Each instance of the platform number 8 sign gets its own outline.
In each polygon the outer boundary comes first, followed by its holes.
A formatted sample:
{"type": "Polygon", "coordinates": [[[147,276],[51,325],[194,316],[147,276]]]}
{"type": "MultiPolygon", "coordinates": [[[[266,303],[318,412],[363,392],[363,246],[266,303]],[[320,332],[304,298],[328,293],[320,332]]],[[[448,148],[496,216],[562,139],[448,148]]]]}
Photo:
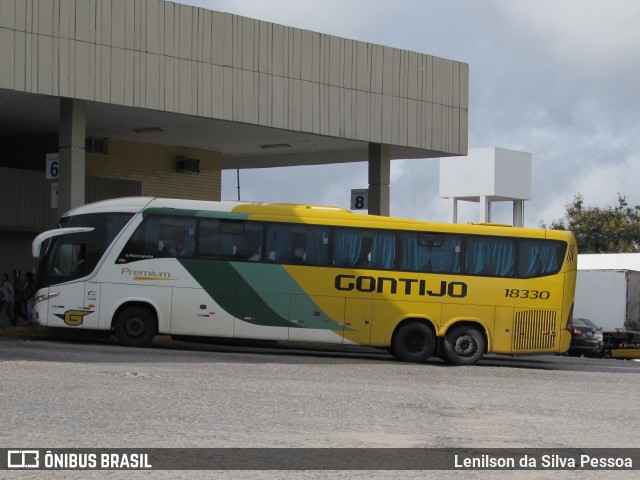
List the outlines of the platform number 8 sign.
{"type": "Polygon", "coordinates": [[[368,210],[368,189],[351,189],[351,210],[368,210]]]}

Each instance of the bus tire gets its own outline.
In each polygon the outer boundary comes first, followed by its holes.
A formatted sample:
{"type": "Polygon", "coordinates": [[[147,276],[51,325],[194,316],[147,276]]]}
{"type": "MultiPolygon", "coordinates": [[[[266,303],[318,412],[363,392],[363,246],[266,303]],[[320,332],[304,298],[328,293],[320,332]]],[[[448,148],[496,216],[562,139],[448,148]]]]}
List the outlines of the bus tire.
{"type": "Polygon", "coordinates": [[[426,324],[418,322],[410,322],[401,326],[393,337],[391,348],[393,355],[401,361],[422,363],[432,356],[435,350],[436,344],[435,334],[426,324]]]}
{"type": "Polygon", "coordinates": [[[477,327],[470,325],[459,325],[450,330],[445,336],[444,345],[444,355],[449,362],[455,365],[471,365],[476,363],[484,354],[486,347],[486,342],[483,334],[477,327]]]}
{"type": "Polygon", "coordinates": [[[128,306],[118,313],[114,321],[114,328],[116,337],[122,345],[139,347],[148,345],[156,335],[157,331],[157,325],[156,320],[152,312],[147,308],[140,306],[128,306]]]}

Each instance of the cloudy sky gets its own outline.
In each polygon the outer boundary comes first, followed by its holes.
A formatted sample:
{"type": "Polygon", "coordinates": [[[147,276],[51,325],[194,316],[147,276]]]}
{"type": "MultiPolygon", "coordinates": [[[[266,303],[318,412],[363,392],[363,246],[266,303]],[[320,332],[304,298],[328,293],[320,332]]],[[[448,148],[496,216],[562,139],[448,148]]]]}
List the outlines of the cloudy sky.
{"type": "MultiPolygon", "coordinates": [[[[470,64],[469,147],[499,147],[533,153],[533,198],[525,205],[525,225],[530,227],[562,217],[567,203],[580,192],[588,205],[604,206],[615,203],[618,193],[626,195],[630,205],[640,203],[640,15],[640,1],[634,0],[231,0],[179,0],[187,4],[334,35],[439,56],[470,64]]],[[[254,200],[321,203],[349,207],[351,188],[367,188],[366,163],[241,171],[242,200],[254,200]]],[[[439,221],[447,221],[447,202],[439,197],[439,159],[392,160],[391,215],[439,221]]],[[[223,174],[223,199],[236,199],[236,171],[228,171],[223,174]]],[[[511,223],[511,204],[494,204],[493,221],[511,223]]],[[[478,220],[478,205],[461,202],[459,209],[460,221],[478,220]]]]}

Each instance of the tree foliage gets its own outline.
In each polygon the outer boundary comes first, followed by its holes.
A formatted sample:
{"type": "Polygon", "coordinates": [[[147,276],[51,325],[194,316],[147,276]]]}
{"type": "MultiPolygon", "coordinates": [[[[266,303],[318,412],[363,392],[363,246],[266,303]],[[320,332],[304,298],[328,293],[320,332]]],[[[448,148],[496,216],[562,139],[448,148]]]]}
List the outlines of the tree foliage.
{"type": "Polygon", "coordinates": [[[628,253],[640,251],[640,205],[630,207],[625,196],[617,194],[617,204],[607,206],[603,208],[585,206],[583,197],[578,193],[566,207],[565,218],[554,220],[549,228],[559,230],[568,230],[573,232],[576,238],[579,252],[584,253],[628,253]]]}

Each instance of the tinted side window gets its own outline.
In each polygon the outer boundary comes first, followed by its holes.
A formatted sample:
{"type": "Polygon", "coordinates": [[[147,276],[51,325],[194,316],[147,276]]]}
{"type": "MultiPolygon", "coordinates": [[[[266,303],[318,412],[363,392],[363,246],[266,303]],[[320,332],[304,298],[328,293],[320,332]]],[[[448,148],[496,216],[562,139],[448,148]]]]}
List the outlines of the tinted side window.
{"type": "Polygon", "coordinates": [[[333,262],[335,266],[380,269],[393,269],[395,261],[396,239],[395,233],[382,230],[375,230],[336,228],[334,233],[333,262]]]}
{"type": "Polygon", "coordinates": [[[519,245],[518,268],[518,276],[524,278],[554,274],[561,269],[566,249],[566,243],[559,241],[540,240],[528,239],[521,239],[519,245]]]}
{"type": "Polygon", "coordinates": [[[262,224],[250,222],[227,221],[223,220],[220,223],[223,243],[227,245],[232,242],[233,259],[238,260],[259,261],[262,256],[263,230],[262,224]]]}
{"type": "Polygon", "coordinates": [[[466,236],[464,269],[466,274],[506,277],[514,276],[515,267],[515,240],[509,238],[482,236],[466,236]]]}
{"type": "Polygon", "coordinates": [[[380,231],[371,231],[371,250],[369,256],[369,260],[368,267],[374,269],[390,269],[394,268],[396,252],[396,234],[392,232],[380,231]]]}
{"type": "Polygon", "coordinates": [[[197,255],[227,260],[242,260],[257,261],[261,259],[263,230],[262,224],[240,221],[210,219],[202,219],[199,224],[197,255]]]}
{"type": "Polygon", "coordinates": [[[119,259],[120,263],[152,258],[167,257],[189,257],[194,255],[195,247],[195,233],[196,219],[185,217],[160,216],[150,215],[145,218],[124,247],[119,259]]]}
{"type": "Polygon", "coordinates": [[[330,231],[328,227],[280,224],[272,224],[267,226],[266,260],[270,262],[315,265],[328,265],[329,253],[329,237],[330,231]]]}
{"type": "Polygon", "coordinates": [[[219,220],[215,219],[208,219],[204,220],[200,220],[199,224],[197,246],[197,255],[202,256],[214,257],[218,256],[227,257],[231,256],[233,252],[231,243],[229,244],[227,250],[223,249],[222,235],[221,234],[219,224],[219,220]]]}
{"type": "Polygon", "coordinates": [[[400,270],[434,273],[460,273],[462,262],[462,237],[457,235],[414,233],[401,233],[401,251],[400,270]]]}

